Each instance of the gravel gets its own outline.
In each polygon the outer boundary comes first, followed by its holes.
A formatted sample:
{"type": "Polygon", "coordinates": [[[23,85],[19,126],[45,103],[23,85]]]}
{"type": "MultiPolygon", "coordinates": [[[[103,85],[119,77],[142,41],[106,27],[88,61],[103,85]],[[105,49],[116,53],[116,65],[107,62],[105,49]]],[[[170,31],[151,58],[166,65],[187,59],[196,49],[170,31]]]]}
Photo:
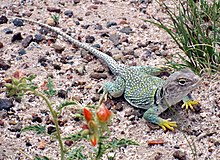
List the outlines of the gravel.
{"type": "MultiPolygon", "coordinates": [[[[5,82],[14,72],[18,70],[25,74],[36,73],[35,83],[41,86],[47,78],[51,77],[59,94],[52,98],[54,104],[58,104],[66,99],[75,99],[84,105],[97,102],[97,91],[104,82],[111,81],[113,77],[106,65],[86,52],[58,37],[47,30],[36,25],[24,23],[20,21],[11,21],[9,17],[28,15],[30,19],[37,20],[44,23],[52,15],[60,13],[59,27],[77,39],[90,45],[98,44],[101,51],[109,54],[120,62],[129,65],[147,65],[158,66],[165,65],[165,57],[172,60],[180,61],[176,56],[180,51],[168,35],[162,30],[151,24],[146,23],[142,20],[154,16],[163,20],[168,19],[156,1],[120,0],[93,1],[85,0],[64,1],[54,0],[45,0],[39,1],[33,0],[33,5],[27,1],[22,6],[19,1],[9,0],[1,0],[0,9],[0,40],[3,45],[0,51],[0,84],[5,82]],[[25,54],[19,55],[22,47],[26,47],[25,54]],[[37,43],[37,47],[30,47],[33,40],[37,43]],[[5,34],[8,29],[12,34],[5,34]],[[71,57],[70,60],[64,57],[71,57]],[[28,41],[24,43],[25,38],[28,41]]],[[[116,159],[131,160],[152,160],[193,159],[195,151],[198,160],[209,159],[216,160],[220,158],[220,73],[213,75],[203,75],[203,80],[200,86],[192,94],[201,104],[201,109],[198,114],[191,111],[187,112],[183,110],[178,105],[175,109],[179,112],[170,116],[171,111],[164,112],[161,116],[177,121],[179,128],[172,132],[148,126],[145,120],[141,116],[143,112],[135,109],[128,104],[123,98],[113,99],[113,103],[117,106],[111,108],[114,114],[111,126],[111,139],[120,138],[132,139],[139,143],[139,146],[128,146],[116,151],[116,159]],[[159,144],[148,145],[151,141],[159,144]],[[195,145],[196,149],[191,150],[195,145]]],[[[40,98],[27,95],[19,102],[13,101],[13,105],[9,111],[0,110],[0,160],[28,159],[23,152],[33,158],[36,155],[45,155],[54,160],[59,160],[58,143],[48,136],[34,134],[33,132],[20,132],[21,128],[25,126],[40,124],[46,124],[48,134],[52,134],[55,130],[54,126],[45,103],[40,98]]],[[[76,105],[65,109],[59,118],[63,137],[80,130],[83,121],[72,116],[78,109],[76,105]]],[[[81,145],[85,146],[85,153],[93,150],[90,143],[85,140],[79,143],[71,142],[65,142],[65,147],[72,146],[77,147],[81,145]]],[[[0,99],[6,99],[6,95],[0,87],[0,99]]],[[[174,5],[169,1],[164,0],[170,6],[174,5]]]]}

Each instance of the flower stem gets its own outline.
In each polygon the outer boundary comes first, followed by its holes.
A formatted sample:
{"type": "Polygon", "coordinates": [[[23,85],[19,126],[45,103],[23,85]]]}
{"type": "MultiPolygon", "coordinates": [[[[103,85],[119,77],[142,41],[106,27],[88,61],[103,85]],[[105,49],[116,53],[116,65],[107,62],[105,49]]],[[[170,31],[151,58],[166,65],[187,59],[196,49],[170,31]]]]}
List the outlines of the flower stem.
{"type": "Polygon", "coordinates": [[[34,90],[35,91],[31,90],[30,90],[32,93],[38,96],[43,98],[45,101],[51,113],[52,117],[54,121],[55,126],[56,128],[57,138],[59,142],[60,148],[61,160],[64,160],[64,148],[61,136],[59,127],[58,123],[57,116],[56,112],[54,111],[50,102],[48,98],[43,94],[34,90]]]}

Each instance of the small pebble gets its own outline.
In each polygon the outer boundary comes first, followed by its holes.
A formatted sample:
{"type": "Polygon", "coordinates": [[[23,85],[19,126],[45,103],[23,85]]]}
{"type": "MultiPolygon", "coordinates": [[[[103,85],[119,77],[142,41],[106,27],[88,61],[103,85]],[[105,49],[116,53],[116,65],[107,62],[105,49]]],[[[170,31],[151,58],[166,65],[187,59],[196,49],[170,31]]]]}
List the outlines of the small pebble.
{"type": "Polygon", "coordinates": [[[113,26],[116,26],[118,24],[115,22],[107,22],[106,27],[109,28],[113,26]]]}
{"type": "Polygon", "coordinates": [[[96,68],[95,67],[94,71],[99,73],[103,73],[105,70],[106,69],[102,66],[100,66],[96,68]]]}
{"type": "Polygon", "coordinates": [[[172,156],[178,160],[187,160],[186,153],[183,152],[179,150],[177,151],[176,151],[172,154],[174,155],[172,156]]]}
{"type": "Polygon", "coordinates": [[[2,30],[4,31],[3,32],[6,34],[12,34],[13,32],[10,28],[6,28],[2,30]]]}
{"type": "Polygon", "coordinates": [[[70,147],[71,145],[72,147],[73,141],[71,140],[67,140],[63,143],[66,145],[70,147]]]}
{"type": "Polygon", "coordinates": [[[25,39],[22,40],[22,45],[24,48],[28,47],[28,46],[33,40],[33,36],[32,35],[28,35],[25,39]]]}
{"type": "Polygon", "coordinates": [[[51,47],[55,49],[55,52],[60,53],[62,53],[65,49],[66,48],[59,45],[55,44],[54,43],[51,47]]]}
{"type": "Polygon", "coordinates": [[[101,24],[96,24],[94,28],[94,29],[98,30],[102,30],[103,28],[101,24]]]}
{"type": "Polygon", "coordinates": [[[92,5],[87,8],[89,9],[91,10],[92,9],[98,9],[98,6],[96,5],[92,5]]]}
{"type": "Polygon", "coordinates": [[[113,42],[114,46],[116,46],[120,44],[120,40],[119,42],[120,36],[116,34],[111,34],[109,37],[109,39],[113,42]]]}
{"type": "Polygon", "coordinates": [[[0,24],[7,23],[8,21],[7,17],[5,16],[1,16],[0,19],[0,24]]]}
{"type": "Polygon", "coordinates": [[[0,126],[4,126],[4,121],[0,119],[0,126]]]}
{"type": "Polygon", "coordinates": [[[21,56],[26,54],[26,52],[24,48],[22,48],[18,50],[18,54],[21,56]]]}
{"type": "Polygon", "coordinates": [[[74,69],[76,73],[80,75],[84,75],[85,71],[85,66],[84,65],[80,65],[78,66],[74,69]]]}
{"type": "Polygon", "coordinates": [[[88,24],[84,25],[82,25],[80,26],[84,29],[87,29],[91,26],[88,24]]]}
{"type": "Polygon", "coordinates": [[[66,99],[68,95],[67,96],[67,91],[65,90],[59,90],[58,93],[58,97],[66,99]]]}
{"type": "Polygon", "coordinates": [[[61,66],[57,64],[53,64],[54,69],[59,70],[61,70],[61,66]]]}
{"type": "Polygon", "coordinates": [[[24,24],[23,25],[23,20],[17,19],[17,18],[12,21],[12,22],[14,25],[15,26],[20,27],[18,26],[23,26],[24,24]]]}
{"type": "Polygon", "coordinates": [[[47,61],[49,60],[45,57],[40,57],[38,60],[38,64],[39,62],[42,66],[46,67],[47,65],[47,61]]]}
{"type": "Polygon", "coordinates": [[[122,103],[121,102],[117,102],[119,103],[116,103],[115,108],[115,110],[120,111],[122,111],[124,108],[122,103]]]}
{"type": "Polygon", "coordinates": [[[73,3],[76,4],[80,3],[80,0],[73,0],[73,3]]]}
{"type": "Polygon", "coordinates": [[[38,146],[39,149],[44,150],[46,146],[46,142],[43,140],[41,140],[38,146]]]}
{"type": "Polygon", "coordinates": [[[49,126],[47,129],[47,133],[50,134],[51,134],[56,131],[56,128],[53,126],[49,126]]]}
{"type": "Polygon", "coordinates": [[[22,124],[20,122],[10,128],[8,129],[12,132],[20,132],[22,128],[22,124]]]}
{"type": "Polygon", "coordinates": [[[70,18],[73,16],[73,11],[71,10],[67,10],[63,12],[65,13],[64,14],[70,18]]]}
{"type": "Polygon", "coordinates": [[[51,12],[60,13],[61,11],[61,9],[59,8],[51,7],[47,7],[47,11],[51,12]]]}
{"type": "Polygon", "coordinates": [[[93,102],[95,102],[99,101],[100,97],[100,95],[98,94],[96,94],[91,98],[93,102]]]}
{"type": "Polygon", "coordinates": [[[75,21],[75,22],[76,25],[80,25],[80,22],[79,21],[75,21]]]}
{"type": "Polygon", "coordinates": [[[134,32],[132,30],[130,27],[125,27],[121,29],[120,32],[123,33],[127,34],[127,35],[134,32]]]}
{"type": "Polygon", "coordinates": [[[48,18],[46,23],[51,26],[55,26],[56,24],[56,23],[53,18],[48,18]]]}
{"type": "Polygon", "coordinates": [[[106,79],[107,77],[108,76],[104,73],[96,73],[94,72],[90,74],[90,77],[96,79],[106,79]]]}
{"type": "Polygon", "coordinates": [[[4,46],[2,42],[0,42],[0,48],[3,48],[4,46]]]}
{"type": "Polygon", "coordinates": [[[44,39],[44,38],[45,37],[40,34],[35,34],[34,36],[34,40],[39,43],[40,42],[44,39]]]}
{"type": "Polygon", "coordinates": [[[26,141],[26,146],[29,147],[33,145],[28,141],[27,143],[26,141]]]}
{"type": "Polygon", "coordinates": [[[0,69],[5,70],[9,69],[11,66],[4,61],[5,60],[0,59],[0,69]]]}
{"type": "Polygon", "coordinates": [[[23,39],[20,32],[16,33],[12,36],[11,42],[13,42],[17,40],[22,40],[23,39]]]}
{"type": "Polygon", "coordinates": [[[102,47],[98,44],[95,44],[90,47],[92,47],[98,49],[96,48],[100,48],[102,47]]]}
{"type": "Polygon", "coordinates": [[[37,115],[33,115],[32,118],[32,122],[35,122],[42,123],[42,118],[37,115]]]}
{"type": "Polygon", "coordinates": [[[93,43],[95,40],[96,39],[92,36],[86,36],[85,39],[86,39],[86,43],[93,43]]]}
{"type": "Polygon", "coordinates": [[[144,24],[140,26],[142,27],[140,28],[144,29],[148,29],[148,25],[144,24]]]}
{"type": "MultiPolygon", "coordinates": [[[[12,108],[14,106],[13,101],[10,99],[0,99],[0,111],[4,109],[5,110],[9,111],[11,107],[12,108]]],[[[1,69],[1,65],[0,67],[1,69]]]]}

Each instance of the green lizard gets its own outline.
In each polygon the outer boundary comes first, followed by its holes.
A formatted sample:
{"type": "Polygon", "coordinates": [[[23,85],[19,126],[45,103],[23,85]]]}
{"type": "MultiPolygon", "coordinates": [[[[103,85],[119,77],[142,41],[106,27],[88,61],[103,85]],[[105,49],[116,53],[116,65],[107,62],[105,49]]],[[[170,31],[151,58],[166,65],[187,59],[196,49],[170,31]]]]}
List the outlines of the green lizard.
{"type": "Polygon", "coordinates": [[[198,104],[198,102],[191,99],[189,95],[192,90],[197,86],[200,80],[199,76],[195,75],[191,70],[185,69],[175,72],[169,76],[167,80],[164,80],[154,75],[161,69],[148,66],[127,66],[117,63],[113,58],[102,52],[92,47],[73,38],[56,27],[52,27],[46,24],[41,23],[33,20],[22,18],[17,18],[24,21],[31,22],[47,28],[63,37],[73,44],[88,51],[92,54],[101,59],[107,64],[111,71],[116,77],[115,81],[105,83],[103,87],[104,91],[104,98],[107,95],[116,98],[124,95],[125,100],[133,106],[138,108],[145,109],[146,111],[143,116],[147,121],[158,125],[165,130],[167,129],[174,130],[174,127],[178,127],[177,126],[176,122],[163,119],[158,116],[170,106],[175,104],[183,100],[184,102],[182,108],[186,107],[187,110],[189,106],[192,110],[194,105],[198,104]]]}

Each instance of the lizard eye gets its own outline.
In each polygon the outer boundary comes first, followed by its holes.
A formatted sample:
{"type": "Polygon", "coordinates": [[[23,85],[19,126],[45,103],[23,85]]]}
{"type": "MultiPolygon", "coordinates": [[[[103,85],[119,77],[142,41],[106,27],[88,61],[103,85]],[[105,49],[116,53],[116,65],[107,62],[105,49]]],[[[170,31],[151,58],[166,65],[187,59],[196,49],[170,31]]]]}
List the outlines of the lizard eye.
{"type": "Polygon", "coordinates": [[[186,81],[186,80],[182,78],[178,80],[178,83],[181,85],[185,85],[186,81]]]}

